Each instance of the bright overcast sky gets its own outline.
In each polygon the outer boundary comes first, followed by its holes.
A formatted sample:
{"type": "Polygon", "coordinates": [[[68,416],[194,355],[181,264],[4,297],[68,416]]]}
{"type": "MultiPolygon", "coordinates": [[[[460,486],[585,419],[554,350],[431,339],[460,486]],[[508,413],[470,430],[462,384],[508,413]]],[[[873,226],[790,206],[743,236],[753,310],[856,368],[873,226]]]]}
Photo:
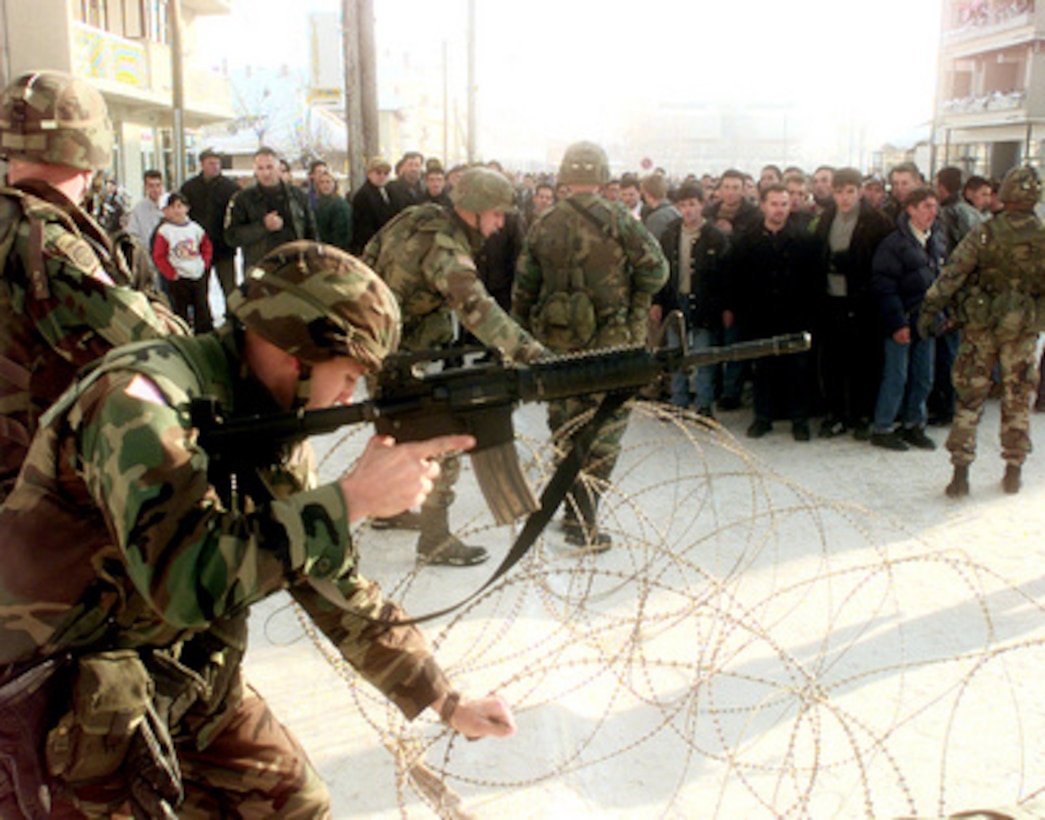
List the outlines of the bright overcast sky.
{"type": "MultiPolygon", "coordinates": [[[[496,125],[563,138],[601,137],[607,110],[635,106],[652,97],[670,104],[727,101],[736,104],[791,103],[811,118],[825,111],[855,117],[864,124],[870,145],[901,137],[931,118],[939,35],[941,0],[644,0],[529,0],[525,3],[477,0],[480,143],[491,140],[496,125]]],[[[231,65],[306,65],[306,16],[311,11],[340,12],[341,0],[231,0],[232,13],[200,38],[208,53],[221,51],[231,65]]],[[[374,0],[379,47],[437,54],[446,39],[454,59],[464,66],[466,0],[374,0]]],[[[496,154],[496,146],[479,145],[485,153],[496,154]]]]}

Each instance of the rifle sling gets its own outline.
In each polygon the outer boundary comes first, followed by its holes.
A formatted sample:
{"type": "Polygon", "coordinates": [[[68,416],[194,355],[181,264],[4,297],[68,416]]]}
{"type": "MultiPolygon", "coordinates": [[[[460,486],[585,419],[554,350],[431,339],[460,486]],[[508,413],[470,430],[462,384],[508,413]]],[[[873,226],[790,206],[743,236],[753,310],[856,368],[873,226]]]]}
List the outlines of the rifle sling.
{"type": "Polygon", "coordinates": [[[332,604],[369,622],[390,627],[416,625],[447,615],[478,597],[511,569],[529,550],[556,512],[578,476],[599,431],[609,419],[635,392],[631,390],[610,393],[605,396],[593,416],[575,436],[573,445],[558,466],[542,492],[538,509],[530,514],[511,548],[489,579],[467,597],[448,607],[406,620],[392,621],[370,618],[357,612],[350,604],[332,580],[308,578],[310,585],[332,604]]]}

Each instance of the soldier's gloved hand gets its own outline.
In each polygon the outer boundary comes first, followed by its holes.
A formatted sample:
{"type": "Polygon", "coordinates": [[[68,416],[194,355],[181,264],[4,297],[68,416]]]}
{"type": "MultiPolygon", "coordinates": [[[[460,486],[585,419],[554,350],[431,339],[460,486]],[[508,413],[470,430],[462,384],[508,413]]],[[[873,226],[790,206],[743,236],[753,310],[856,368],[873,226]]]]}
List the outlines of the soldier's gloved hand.
{"type": "Polygon", "coordinates": [[[147,820],[158,818],[165,820],[177,820],[176,808],[180,805],[184,797],[180,770],[174,745],[167,728],[150,703],[142,721],[136,730],[127,755],[126,764],[129,775],[132,813],[136,820],[147,820]]]}

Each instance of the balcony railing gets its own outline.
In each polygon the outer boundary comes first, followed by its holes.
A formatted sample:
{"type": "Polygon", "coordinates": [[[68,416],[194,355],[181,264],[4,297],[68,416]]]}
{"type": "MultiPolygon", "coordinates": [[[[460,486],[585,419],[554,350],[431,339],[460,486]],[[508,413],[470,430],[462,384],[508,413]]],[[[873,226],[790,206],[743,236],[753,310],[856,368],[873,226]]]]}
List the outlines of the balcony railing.
{"type": "Polygon", "coordinates": [[[941,110],[943,114],[970,114],[988,111],[999,111],[1019,109],[1023,107],[1026,97],[1025,91],[996,92],[980,96],[970,96],[948,100],[942,103],[941,110]]]}

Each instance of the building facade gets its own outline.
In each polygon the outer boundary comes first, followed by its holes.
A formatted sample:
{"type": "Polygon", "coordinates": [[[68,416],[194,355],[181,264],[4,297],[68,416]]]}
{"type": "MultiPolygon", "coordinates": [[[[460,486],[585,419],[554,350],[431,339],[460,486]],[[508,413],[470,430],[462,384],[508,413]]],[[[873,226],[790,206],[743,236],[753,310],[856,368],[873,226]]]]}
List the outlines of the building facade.
{"type": "Polygon", "coordinates": [[[944,0],[933,143],[935,166],[956,165],[971,173],[999,177],[1014,165],[1028,163],[1040,168],[1045,160],[1045,3],[1040,0],[944,0]]]}
{"type": "Polygon", "coordinates": [[[182,120],[186,131],[234,117],[227,78],[203,67],[204,61],[196,56],[194,25],[200,15],[229,14],[228,0],[0,0],[0,80],[3,84],[26,71],[41,69],[61,70],[89,79],[106,97],[115,133],[114,175],[136,198],[141,196],[142,172],[149,167],[163,171],[168,186],[174,183],[173,151],[172,56],[171,3],[180,1],[184,106],[182,120]]]}

